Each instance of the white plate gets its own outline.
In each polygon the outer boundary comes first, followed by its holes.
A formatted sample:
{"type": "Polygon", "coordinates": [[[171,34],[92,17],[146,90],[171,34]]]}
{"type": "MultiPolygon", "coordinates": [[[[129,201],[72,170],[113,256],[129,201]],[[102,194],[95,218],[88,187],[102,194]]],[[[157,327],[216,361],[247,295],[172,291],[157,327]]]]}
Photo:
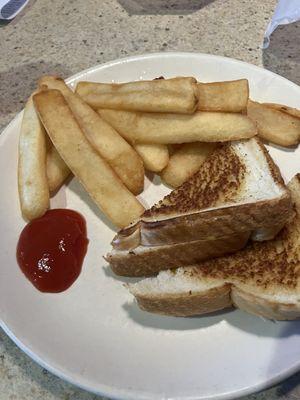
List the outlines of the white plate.
{"type": "MultiPolygon", "coordinates": [[[[16,176],[17,146],[21,115],[20,113],[0,136],[0,176],[1,197],[0,201],[1,241],[2,250],[0,256],[1,271],[0,290],[1,325],[6,332],[28,355],[55,374],[83,388],[110,397],[122,399],[227,399],[237,397],[261,389],[286,377],[300,368],[300,322],[274,323],[237,311],[230,311],[200,318],[172,318],[156,316],[140,311],[132,301],[132,297],[105,265],[102,256],[108,251],[113,232],[103,221],[100,213],[86,196],[75,180],[53,200],[53,206],[66,206],[81,212],[86,218],[90,242],[82,273],[74,285],[66,292],[59,294],[44,294],[37,291],[24,277],[16,264],[15,255],[16,242],[24,223],[19,213],[16,176]]],[[[263,69],[231,59],[202,54],[182,53],[162,53],[128,58],[101,65],[76,75],[70,79],[70,83],[85,79],[97,81],[125,81],[141,79],[151,79],[158,76],[192,75],[203,81],[224,80],[242,78],[249,78],[252,98],[257,100],[280,102],[300,108],[300,88],[287,80],[263,69]]],[[[290,179],[300,168],[300,151],[285,151],[272,147],[271,153],[281,168],[285,178],[290,179]]],[[[158,198],[161,191],[158,186],[147,184],[146,196],[149,202],[158,198]]]]}

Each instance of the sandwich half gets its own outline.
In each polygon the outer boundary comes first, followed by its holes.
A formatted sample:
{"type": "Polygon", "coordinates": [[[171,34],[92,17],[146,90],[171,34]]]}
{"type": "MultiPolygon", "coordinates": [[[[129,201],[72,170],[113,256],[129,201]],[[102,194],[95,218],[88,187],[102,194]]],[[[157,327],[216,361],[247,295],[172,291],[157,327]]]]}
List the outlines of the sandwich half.
{"type": "Polygon", "coordinates": [[[149,278],[142,280],[137,283],[128,285],[130,291],[135,297],[141,309],[155,313],[177,316],[188,316],[205,314],[233,306],[248,312],[271,319],[282,320],[292,320],[300,317],[300,173],[291,180],[288,186],[291,192],[295,212],[295,216],[272,241],[252,243],[242,250],[232,255],[200,263],[196,265],[160,272],[157,277],[149,278]]]}
{"type": "Polygon", "coordinates": [[[119,232],[112,242],[113,250],[105,257],[116,274],[130,276],[144,276],[154,274],[163,269],[174,268],[230,253],[244,247],[249,237],[259,241],[272,239],[291,216],[292,210],[290,194],[283,181],[279,170],[258,138],[227,143],[216,149],[202,165],[198,172],[178,188],[174,190],[161,201],[145,212],[137,222],[119,232]]]}

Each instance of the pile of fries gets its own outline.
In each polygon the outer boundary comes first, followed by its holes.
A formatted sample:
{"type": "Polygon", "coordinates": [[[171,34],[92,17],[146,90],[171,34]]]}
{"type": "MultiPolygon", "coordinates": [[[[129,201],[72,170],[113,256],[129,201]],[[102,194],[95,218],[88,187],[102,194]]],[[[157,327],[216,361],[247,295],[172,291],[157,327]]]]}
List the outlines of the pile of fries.
{"type": "Polygon", "coordinates": [[[74,93],[59,77],[45,76],[39,80],[38,89],[32,94],[25,107],[20,136],[19,147],[18,178],[20,203],[23,216],[28,220],[42,216],[49,207],[50,196],[57,191],[71,173],[77,178],[103,213],[118,227],[124,227],[138,218],[145,210],[136,197],[143,191],[145,169],[159,174],[164,182],[172,187],[177,187],[195,173],[206,158],[220,142],[250,138],[257,134],[265,140],[284,146],[296,146],[300,140],[300,111],[283,105],[272,103],[260,104],[249,99],[249,85],[246,79],[224,82],[200,83],[191,77],[184,77],[118,84],[79,82],[74,93]]]}

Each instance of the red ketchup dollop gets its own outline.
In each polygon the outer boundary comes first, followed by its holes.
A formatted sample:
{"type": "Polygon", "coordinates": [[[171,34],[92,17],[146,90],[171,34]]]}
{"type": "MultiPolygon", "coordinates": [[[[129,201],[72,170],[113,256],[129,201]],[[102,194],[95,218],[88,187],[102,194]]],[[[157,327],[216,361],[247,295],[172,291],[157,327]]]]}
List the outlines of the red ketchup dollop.
{"type": "Polygon", "coordinates": [[[62,209],[54,209],[46,212],[43,216],[28,223],[23,230],[20,236],[17,247],[17,260],[20,267],[24,274],[37,289],[43,292],[49,292],[56,293],[61,292],[69,288],[74,282],[81,272],[83,260],[87,250],[88,243],[85,219],[78,213],[72,210],[62,209]]]}

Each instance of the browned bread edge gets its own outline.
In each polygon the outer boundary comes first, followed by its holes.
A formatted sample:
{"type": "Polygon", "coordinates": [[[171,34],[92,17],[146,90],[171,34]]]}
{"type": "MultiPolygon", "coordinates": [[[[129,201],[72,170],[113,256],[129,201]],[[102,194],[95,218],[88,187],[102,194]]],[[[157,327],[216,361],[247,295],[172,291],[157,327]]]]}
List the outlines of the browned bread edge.
{"type": "Polygon", "coordinates": [[[150,297],[135,296],[139,306],[142,310],[163,315],[178,316],[191,316],[199,314],[204,314],[214,312],[232,306],[232,302],[230,294],[231,288],[230,284],[225,283],[207,290],[205,293],[193,293],[181,295],[171,295],[148,299],[150,297]]]}
{"type": "Polygon", "coordinates": [[[219,285],[205,291],[197,293],[190,292],[190,293],[157,296],[153,297],[137,295],[135,296],[139,306],[142,310],[158,314],[171,316],[184,317],[200,315],[211,313],[217,311],[233,306],[251,314],[257,315],[265,318],[277,320],[292,320],[300,318],[300,303],[281,303],[277,301],[273,301],[257,294],[252,293],[235,285],[227,283],[220,283],[219,285]]]}
{"type": "Polygon", "coordinates": [[[227,236],[213,240],[201,240],[166,246],[143,247],[143,252],[139,251],[140,247],[131,251],[113,252],[106,255],[105,259],[110,265],[115,274],[123,276],[150,276],[155,274],[164,269],[176,268],[197,263],[197,262],[235,252],[244,247],[249,237],[250,232],[242,232],[238,234],[227,236]]]}
{"type": "MultiPolygon", "coordinates": [[[[289,192],[287,189],[281,197],[270,200],[265,200],[254,203],[250,203],[215,209],[170,219],[154,222],[147,222],[141,221],[141,245],[162,245],[199,240],[215,239],[240,232],[251,231],[255,233],[256,230],[262,228],[269,229],[273,227],[282,227],[292,215],[292,204],[289,192]]],[[[273,238],[278,232],[278,228],[273,231],[273,238]]],[[[271,235],[269,234],[267,238],[269,240],[271,235]]],[[[264,236],[259,240],[264,240],[264,236]]]]}

